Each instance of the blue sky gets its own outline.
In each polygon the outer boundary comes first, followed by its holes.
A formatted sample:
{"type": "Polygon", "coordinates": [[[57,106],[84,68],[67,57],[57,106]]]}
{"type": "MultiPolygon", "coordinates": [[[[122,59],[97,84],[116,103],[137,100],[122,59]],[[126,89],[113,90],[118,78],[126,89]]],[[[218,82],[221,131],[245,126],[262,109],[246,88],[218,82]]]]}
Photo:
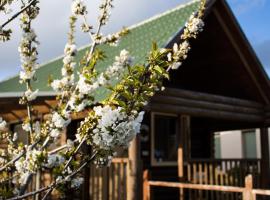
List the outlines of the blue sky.
{"type": "MultiPolygon", "coordinates": [[[[270,0],[227,0],[246,35],[256,52],[267,72],[270,74],[270,11],[270,0]]],[[[68,30],[68,24],[66,23],[70,12],[69,6],[62,6],[67,4],[67,0],[45,0],[41,2],[41,13],[34,25],[38,34],[41,44],[39,48],[39,63],[43,63],[61,55],[66,41],[66,34],[68,30]]],[[[152,16],[163,12],[189,0],[115,0],[115,8],[113,9],[110,24],[103,32],[105,33],[118,31],[124,25],[128,26],[146,19],[152,16]]],[[[18,28],[18,20],[11,24],[14,32],[12,41],[0,44],[0,80],[16,75],[20,69],[20,63],[17,49],[20,39],[21,32],[18,28]]],[[[91,24],[95,24],[95,19],[97,15],[97,8],[99,0],[88,1],[89,15],[89,20],[91,24]]],[[[82,46],[88,44],[89,40],[88,36],[79,32],[79,29],[77,32],[77,45],[82,46]]],[[[13,10],[17,10],[15,6],[13,10]]]]}
{"type": "Polygon", "coordinates": [[[270,0],[227,0],[237,18],[240,24],[252,46],[260,59],[264,67],[270,76],[270,17],[270,0]]]}

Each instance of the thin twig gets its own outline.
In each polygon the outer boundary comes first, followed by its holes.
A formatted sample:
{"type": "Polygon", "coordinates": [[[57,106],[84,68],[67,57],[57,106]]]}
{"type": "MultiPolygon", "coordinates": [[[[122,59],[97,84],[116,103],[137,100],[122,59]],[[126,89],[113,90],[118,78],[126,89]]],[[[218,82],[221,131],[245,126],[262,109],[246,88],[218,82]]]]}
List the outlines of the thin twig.
{"type": "Polygon", "coordinates": [[[15,14],[4,23],[0,26],[0,29],[4,28],[4,27],[16,18],[27,9],[36,2],[39,0],[32,0],[32,1],[27,4],[27,5],[18,12],[15,14]]]}
{"type": "MultiPolygon", "coordinates": [[[[82,140],[76,149],[72,154],[68,161],[64,167],[63,171],[65,171],[67,169],[74,157],[77,153],[86,140],[86,136],[84,136],[83,140],[82,140]]],[[[45,200],[50,194],[53,190],[53,188],[50,188],[42,199],[43,200],[45,200]]]]}
{"type": "Polygon", "coordinates": [[[71,178],[77,174],[93,160],[97,154],[97,152],[94,152],[94,154],[82,164],[79,168],[69,175],[64,179],[60,180],[61,181],[55,182],[53,183],[48,186],[42,188],[38,190],[19,196],[8,199],[6,200],[18,200],[26,198],[41,193],[50,189],[53,188],[53,189],[57,187],[59,184],[64,183],[71,179],[71,178]]]}
{"type": "MultiPolygon", "coordinates": [[[[0,172],[1,172],[11,165],[13,164],[26,154],[26,150],[24,148],[23,152],[22,152],[16,157],[7,163],[2,167],[0,168],[0,172]]],[[[31,148],[29,149],[32,149],[38,144],[40,140],[37,141],[29,147],[31,148]]]]}
{"type": "MultiPolygon", "coordinates": [[[[65,144],[47,153],[50,155],[54,154],[60,151],[69,147],[69,145],[67,144],[65,144]]],[[[78,139],[77,139],[73,141],[74,143],[78,142],[78,139]]]]}

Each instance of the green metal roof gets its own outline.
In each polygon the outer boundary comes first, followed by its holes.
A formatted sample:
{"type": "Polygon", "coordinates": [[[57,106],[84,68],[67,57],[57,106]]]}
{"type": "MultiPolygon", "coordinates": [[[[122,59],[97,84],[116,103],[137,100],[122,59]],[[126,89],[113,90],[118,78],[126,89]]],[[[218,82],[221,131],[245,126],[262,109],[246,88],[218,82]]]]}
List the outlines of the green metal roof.
{"type": "MultiPolygon", "coordinates": [[[[162,14],[156,16],[136,25],[130,27],[130,33],[122,39],[117,47],[112,47],[105,45],[98,48],[104,50],[108,58],[104,61],[100,62],[97,67],[98,71],[102,71],[114,61],[114,57],[119,54],[122,49],[128,50],[135,59],[135,63],[144,63],[146,59],[147,53],[150,50],[152,42],[156,42],[161,47],[165,47],[171,39],[172,40],[175,36],[175,35],[184,25],[189,16],[198,9],[199,4],[198,1],[193,1],[193,2],[183,5],[177,7],[162,14]]],[[[46,92],[52,91],[52,88],[48,86],[47,82],[50,75],[54,78],[60,78],[61,75],[62,59],[61,57],[40,66],[40,67],[36,72],[37,81],[33,82],[33,87],[37,88],[41,91],[46,92]]],[[[25,86],[18,83],[20,77],[16,76],[4,81],[0,83],[0,92],[21,92],[25,90],[25,86]]],[[[88,47],[84,47],[78,51],[77,62],[83,56],[88,47]]],[[[97,100],[102,98],[106,95],[107,91],[104,89],[98,91],[97,100]]]]}

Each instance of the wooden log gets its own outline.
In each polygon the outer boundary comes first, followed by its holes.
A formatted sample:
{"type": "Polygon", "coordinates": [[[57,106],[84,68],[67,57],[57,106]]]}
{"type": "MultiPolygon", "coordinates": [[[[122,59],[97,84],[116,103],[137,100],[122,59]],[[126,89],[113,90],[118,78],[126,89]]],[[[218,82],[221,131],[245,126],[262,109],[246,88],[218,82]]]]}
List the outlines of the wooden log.
{"type": "Polygon", "coordinates": [[[162,92],[159,93],[161,94],[168,95],[172,96],[183,97],[190,99],[201,100],[213,102],[229,104],[233,105],[249,107],[258,108],[263,108],[263,105],[259,103],[252,101],[235,98],[222,96],[198,92],[191,91],[180,89],[171,88],[167,88],[162,92]]]}
{"type": "Polygon", "coordinates": [[[131,143],[131,144],[128,150],[129,161],[129,165],[127,179],[127,200],[136,200],[141,198],[141,189],[138,184],[140,179],[140,176],[142,176],[141,170],[140,155],[140,146],[139,137],[136,137],[131,143]]]}
{"type": "Polygon", "coordinates": [[[164,111],[177,114],[185,114],[198,117],[206,117],[224,119],[236,121],[241,121],[257,123],[260,122],[261,124],[264,120],[264,117],[259,115],[251,114],[242,114],[233,112],[221,111],[212,110],[199,108],[194,108],[182,106],[154,103],[149,103],[148,108],[149,108],[153,111],[160,112],[164,111]]]}
{"type": "Polygon", "coordinates": [[[264,114],[263,108],[243,107],[245,106],[232,105],[223,103],[211,102],[212,101],[197,100],[179,97],[169,96],[159,95],[155,95],[151,100],[151,102],[168,104],[173,105],[177,105],[189,107],[200,108],[221,111],[234,112],[246,114],[254,114],[263,115],[263,112],[264,114]]]}

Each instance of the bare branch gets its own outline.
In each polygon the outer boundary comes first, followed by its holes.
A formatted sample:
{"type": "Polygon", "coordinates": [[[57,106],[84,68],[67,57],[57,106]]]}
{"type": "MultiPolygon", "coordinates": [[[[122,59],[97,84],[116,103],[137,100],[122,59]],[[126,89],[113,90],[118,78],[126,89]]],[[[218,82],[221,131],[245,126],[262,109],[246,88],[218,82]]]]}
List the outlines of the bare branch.
{"type": "Polygon", "coordinates": [[[15,14],[4,23],[0,26],[0,29],[4,28],[5,26],[15,19],[22,13],[32,5],[39,0],[33,0],[30,2],[18,12],[15,14]]]}

